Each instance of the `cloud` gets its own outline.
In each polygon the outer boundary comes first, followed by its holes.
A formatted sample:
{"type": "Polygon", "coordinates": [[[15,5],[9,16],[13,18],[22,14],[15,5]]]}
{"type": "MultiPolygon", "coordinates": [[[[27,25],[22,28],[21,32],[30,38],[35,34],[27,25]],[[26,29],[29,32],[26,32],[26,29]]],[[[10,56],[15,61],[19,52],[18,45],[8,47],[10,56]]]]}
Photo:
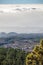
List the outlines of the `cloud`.
{"type": "MultiPolygon", "coordinates": [[[[25,32],[25,33],[33,33],[33,32],[43,32],[43,11],[38,10],[37,12],[36,10],[30,10],[29,12],[28,11],[25,11],[25,10],[21,12],[20,10],[19,13],[16,12],[16,13],[8,13],[9,11],[12,11],[12,8],[11,8],[12,6],[11,5],[10,6],[9,5],[6,5],[6,6],[0,6],[0,8],[2,8],[2,12],[1,9],[0,9],[0,11],[2,14],[0,14],[0,33],[2,30],[3,32],[10,32],[10,31],[13,32],[14,31],[14,32],[22,32],[22,33],[25,32]],[[6,8],[6,7],[8,7],[6,8]],[[8,10],[7,9],[8,8],[8,10]],[[3,11],[5,11],[3,12],[3,11]],[[11,6],[11,7],[10,6],[11,6]],[[7,13],[6,13],[7,12],[7,13]]],[[[40,8],[43,7],[42,5],[40,5],[40,8]]],[[[26,5],[24,5],[25,7],[26,5]]],[[[20,7],[21,9],[23,9],[20,7]]],[[[36,4],[35,7],[36,7],[36,4]]],[[[23,7],[23,5],[22,6],[23,7]]],[[[39,5],[38,6],[39,7],[39,5]]],[[[14,6],[13,6],[14,7],[14,6]]],[[[17,10],[18,11],[18,10],[17,10]]]]}

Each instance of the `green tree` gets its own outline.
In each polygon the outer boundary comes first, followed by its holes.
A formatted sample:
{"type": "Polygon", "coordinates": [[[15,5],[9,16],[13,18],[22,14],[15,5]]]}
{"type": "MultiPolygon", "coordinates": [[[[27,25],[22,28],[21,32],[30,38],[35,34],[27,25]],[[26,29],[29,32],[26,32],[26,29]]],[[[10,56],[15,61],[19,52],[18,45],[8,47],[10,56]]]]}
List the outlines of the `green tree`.
{"type": "Polygon", "coordinates": [[[26,65],[43,65],[43,40],[41,40],[40,45],[36,46],[31,53],[27,55],[26,60],[26,65]]]}
{"type": "Polygon", "coordinates": [[[25,65],[25,61],[26,55],[25,51],[20,50],[20,49],[8,48],[0,48],[0,65],[25,65]]]}

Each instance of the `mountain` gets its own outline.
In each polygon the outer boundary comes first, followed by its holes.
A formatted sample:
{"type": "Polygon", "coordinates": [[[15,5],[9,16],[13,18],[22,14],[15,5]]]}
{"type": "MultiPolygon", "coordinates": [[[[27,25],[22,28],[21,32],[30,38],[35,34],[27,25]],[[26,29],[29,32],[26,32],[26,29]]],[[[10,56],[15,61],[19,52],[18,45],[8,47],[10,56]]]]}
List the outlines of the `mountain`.
{"type": "Polygon", "coordinates": [[[18,37],[25,38],[43,38],[43,33],[31,33],[29,34],[25,33],[21,33],[19,34],[15,32],[5,33],[6,32],[1,32],[0,34],[0,38],[12,37],[15,37],[15,35],[17,39],[18,37]]]}
{"type": "Polygon", "coordinates": [[[10,37],[13,36],[17,36],[17,33],[15,32],[11,32],[7,34],[9,38],[10,37]]]}
{"type": "Polygon", "coordinates": [[[0,33],[0,38],[4,38],[8,37],[15,36],[18,34],[14,32],[7,33],[3,32],[0,33]]]}
{"type": "Polygon", "coordinates": [[[3,32],[0,33],[0,39],[2,37],[6,37],[7,35],[7,33],[3,32]]]}

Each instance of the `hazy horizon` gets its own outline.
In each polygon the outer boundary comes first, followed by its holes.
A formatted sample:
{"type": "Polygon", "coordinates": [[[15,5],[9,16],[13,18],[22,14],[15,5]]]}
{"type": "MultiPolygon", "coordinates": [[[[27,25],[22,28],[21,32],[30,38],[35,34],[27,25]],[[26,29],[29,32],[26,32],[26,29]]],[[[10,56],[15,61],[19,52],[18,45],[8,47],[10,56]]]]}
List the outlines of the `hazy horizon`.
{"type": "Polygon", "coordinates": [[[23,5],[12,5],[14,6],[10,5],[11,6],[7,5],[2,6],[4,5],[0,5],[0,32],[11,32],[24,33],[43,33],[43,4],[41,5],[36,4],[38,5],[33,4],[35,5],[31,5],[27,4],[29,5],[25,5],[21,4],[23,5]],[[40,7],[39,8],[39,6],[40,6],[40,7]],[[32,10],[32,8],[33,8],[33,9],[32,10]],[[34,10],[34,8],[35,8],[35,9],[34,10]]]}
{"type": "Polygon", "coordinates": [[[43,11],[32,11],[28,12],[24,12],[16,13],[12,14],[14,13],[8,13],[10,14],[4,13],[0,14],[0,32],[11,32],[24,33],[43,33],[43,11]],[[39,15],[39,13],[40,13],[40,14],[39,15]]]}

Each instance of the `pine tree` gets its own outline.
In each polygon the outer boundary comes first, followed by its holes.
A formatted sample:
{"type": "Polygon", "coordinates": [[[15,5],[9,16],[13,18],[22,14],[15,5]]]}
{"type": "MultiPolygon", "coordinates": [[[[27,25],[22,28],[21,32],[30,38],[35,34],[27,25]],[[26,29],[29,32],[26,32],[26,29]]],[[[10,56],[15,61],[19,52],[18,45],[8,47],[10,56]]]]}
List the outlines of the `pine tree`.
{"type": "Polygon", "coordinates": [[[40,45],[37,45],[30,54],[27,55],[26,60],[26,65],[43,65],[43,40],[41,40],[40,45]]]}

